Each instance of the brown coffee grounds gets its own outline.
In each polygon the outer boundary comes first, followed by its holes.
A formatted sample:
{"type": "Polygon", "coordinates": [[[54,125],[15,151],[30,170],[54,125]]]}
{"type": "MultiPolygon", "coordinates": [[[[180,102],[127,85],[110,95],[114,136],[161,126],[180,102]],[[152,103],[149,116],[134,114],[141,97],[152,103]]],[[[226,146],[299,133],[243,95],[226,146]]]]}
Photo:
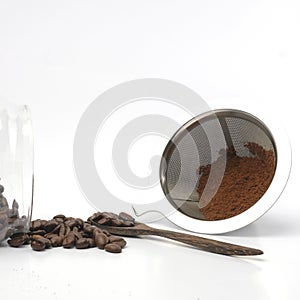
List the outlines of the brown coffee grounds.
{"type": "Polygon", "coordinates": [[[225,158],[225,153],[221,154],[219,158],[214,162],[205,166],[201,166],[199,170],[200,176],[198,186],[200,212],[201,212],[206,220],[223,220],[238,215],[253,206],[264,194],[270,185],[274,175],[276,166],[274,151],[270,150],[264,150],[264,148],[255,143],[249,143],[245,145],[253,156],[251,157],[241,157],[237,156],[232,148],[227,149],[225,158]],[[226,165],[224,174],[219,188],[217,182],[212,182],[209,188],[217,188],[217,191],[211,200],[201,198],[203,191],[207,184],[211,168],[217,168],[224,170],[224,159],[226,159],[226,165]]]}

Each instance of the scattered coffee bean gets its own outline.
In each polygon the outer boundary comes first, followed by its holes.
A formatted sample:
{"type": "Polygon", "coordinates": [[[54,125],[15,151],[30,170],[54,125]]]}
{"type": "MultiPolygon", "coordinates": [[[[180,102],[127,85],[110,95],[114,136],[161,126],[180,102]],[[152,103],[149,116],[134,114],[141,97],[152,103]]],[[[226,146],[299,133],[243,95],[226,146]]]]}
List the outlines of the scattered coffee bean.
{"type": "Polygon", "coordinates": [[[62,246],[65,248],[69,249],[74,247],[76,240],[75,236],[73,232],[69,232],[67,236],[64,238],[62,246]]]}
{"type": "Polygon", "coordinates": [[[89,247],[92,248],[96,247],[96,244],[94,239],[92,238],[86,238],[89,244],[89,247]]]}
{"type": "Polygon", "coordinates": [[[125,247],[127,243],[126,242],[123,238],[115,236],[110,236],[109,239],[109,243],[114,243],[118,244],[121,248],[124,248],[125,247]]]}
{"type": "Polygon", "coordinates": [[[28,244],[28,243],[30,239],[28,235],[24,233],[22,233],[18,234],[12,235],[10,240],[8,240],[8,244],[12,247],[19,247],[23,245],[28,244]]]}
{"type": "Polygon", "coordinates": [[[50,241],[51,241],[52,248],[53,247],[61,247],[63,243],[64,238],[61,236],[55,235],[57,236],[52,237],[50,241]]]}
{"type": "MultiPolygon", "coordinates": [[[[8,243],[12,247],[18,247],[30,243],[33,250],[40,251],[53,247],[61,247],[69,249],[75,247],[78,249],[83,249],[92,248],[97,246],[100,249],[104,249],[109,252],[116,253],[120,253],[126,245],[126,241],[121,237],[112,235],[107,231],[93,225],[97,220],[97,223],[104,223],[109,226],[134,226],[134,219],[130,216],[124,213],[118,215],[113,213],[103,212],[98,212],[89,217],[86,222],[79,218],[67,217],[65,215],[61,214],[55,216],[50,220],[46,220],[38,219],[31,222],[30,230],[27,234],[21,233],[12,235],[8,243]]],[[[8,218],[8,214],[2,214],[0,209],[0,220],[4,221],[8,218]]],[[[13,207],[17,207],[16,202],[13,207]]],[[[2,223],[0,222],[0,231],[2,223]]]]}
{"type": "Polygon", "coordinates": [[[108,237],[105,234],[101,233],[97,233],[94,238],[96,244],[99,249],[104,249],[105,246],[109,241],[108,237]]]}
{"type": "Polygon", "coordinates": [[[77,240],[76,243],[76,248],[79,249],[85,249],[89,248],[90,243],[89,242],[87,239],[88,238],[81,238],[77,240]]]}
{"type": "Polygon", "coordinates": [[[89,217],[87,220],[93,224],[103,225],[114,226],[119,226],[130,227],[135,225],[135,219],[131,216],[126,213],[123,212],[118,215],[113,213],[103,212],[104,213],[98,212],[89,217]]]}
{"type": "Polygon", "coordinates": [[[115,243],[111,243],[107,244],[104,248],[107,252],[116,253],[121,253],[122,251],[122,250],[121,246],[115,243]]]}
{"type": "Polygon", "coordinates": [[[50,248],[51,246],[51,241],[49,239],[39,235],[33,235],[32,238],[33,242],[35,240],[41,242],[45,244],[45,248],[50,248]]]}
{"type": "Polygon", "coordinates": [[[53,219],[49,221],[44,225],[44,229],[47,231],[45,232],[51,232],[56,228],[58,224],[56,220],[54,219],[53,219]]]}
{"type": "Polygon", "coordinates": [[[45,249],[46,247],[45,243],[41,242],[43,241],[34,240],[31,242],[31,246],[33,250],[37,251],[41,251],[45,249]]]}

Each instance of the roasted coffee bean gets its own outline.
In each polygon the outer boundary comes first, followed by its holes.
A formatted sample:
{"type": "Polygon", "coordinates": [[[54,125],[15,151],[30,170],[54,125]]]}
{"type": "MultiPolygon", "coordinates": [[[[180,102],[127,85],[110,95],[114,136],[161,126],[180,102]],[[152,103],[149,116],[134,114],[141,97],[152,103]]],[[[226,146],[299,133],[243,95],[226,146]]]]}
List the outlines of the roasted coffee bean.
{"type": "Polygon", "coordinates": [[[85,249],[89,248],[90,243],[89,242],[86,238],[81,238],[76,241],[76,245],[75,245],[77,249],[85,249]]]}
{"type": "Polygon", "coordinates": [[[58,234],[60,230],[60,228],[62,224],[58,224],[50,233],[53,233],[58,234]]]}
{"type": "Polygon", "coordinates": [[[58,234],[59,236],[64,237],[66,234],[66,228],[64,224],[60,224],[60,228],[58,234]]]}
{"type": "Polygon", "coordinates": [[[66,219],[65,215],[61,214],[57,214],[59,215],[56,215],[52,218],[55,219],[59,219],[57,218],[65,220],[66,219]]]}
{"type": "Polygon", "coordinates": [[[75,244],[76,239],[74,234],[71,230],[71,232],[69,232],[67,236],[64,238],[62,246],[65,248],[70,249],[68,248],[73,248],[75,244]]]}
{"type": "Polygon", "coordinates": [[[14,208],[8,209],[8,217],[11,218],[19,218],[19,213],[18,209],[13,207],[14,208]]]}
{"type": "Polygon", "coordinates": [[[41,230],[38,230],[32,231],[27,234],[31,235],[38,235],[45,236],[47,234],[45,230],[39,229],[41,230]]]}
{"type": "Polygon", "coordinates": [[[62,236],[58,236],[58,235],[56,236],[51,238],[51,241],[50,239],[52,247],[61,247],[63,243],[64,238],[62,236]]]}
{"type": "Polygon", "coordinates": [[[101,234],[103,234],[103,232],[100,228],[94,227],[93,228],[93,237],[95,238],[96,235],[100,233],[101,234]]]}
{"type": "Polygon", "coordinates": [[[18,210],[19,209],[19,205],[15,199],[14,198],[12,205],[12,209],[14,209],[18,210]]]}
{"type": "Polygon", "coordinates": [[[7,224],[8,222],[8,217],[6,213],[4,214],[5,213],[1,213],[0,216],[0,223],[3,224],[7,224]]]}
{"type": "Polygon", "coordinates": [[[69,228],[70,226],[71,231],[76,225],[77,227],[77,222],[74,218],[73,220],[69,220],[66,222],[65,223],[69,228]]]}
{"type": "Polygon", "coordinates": [[[33,234],[32,239],[34,242],[35,240],[41,242],[43,242],[45,244],[45,248],[50,248],[51,246],[51,241],[49,239],[39,235],[34,235],[33,234]]]}
{"type": "Polygon", "coordinates": [[[119,214],[119,218],[120,218],[125,221],[129,221],[134,223],[135,221],[135,219],[130,215],[124,212],[122,212],[119,214]]]}
{"type": "Polygon", "coordinates": [[[94,228],[93,226],[87,223],[84,223],[83,227],[83,231],[88,234],[91,235],[93,234],[94,228]]]}
{"type": "Polygon", "coordinates": [[[75,219],[75,220],[77,224],[78,229],[79,228],[82,228],[84,223],[84,221],[82,219],[78,218],[75,219]]]}
{"type": "Polygon", "coordinates": [[[103,217],[104,218],[99,219],[97,222],[97,224],[102,225],[109,225],[110,223],[110,221],[111,219],[103,217]]]}
{"type": "Polygon", "coordinates": [[[62,218],[54,218],[58,224],[62,224],[64,221],[64,219],[62,218]]]}
{"type": "Polygon", "coordinates": [[[127,243],[126,242],[123,238],[115,236],[110,236],[109,239],[109,243],[114,243],[118,244],[121,248],[124,248],[125,247],[127,243]]]}
{"type": "Polygon", "coordinates": [[[111,219],[110,222],[111,225],[114,226],[122,226],[123,222],[121,220],[117,219],[111,219]]]}
{"type": "Polygon", "coordinates": [[[3,196],[1,194],[0,199],[0,208],[8,208],[9,207],[7,199],[3,196]]]}
{"type": "Polygon", "coordinates": [[[72,231],[74,234],[76,239],[79,240],[77,239],[82,239],[83,238],[81,233],[80,233],[78,228],[76,227],[74,227],[72,231]]]}
{"type": "Polygon", "coordinates": [[[36,220],[31,222],[31,225],[30,230],[33,231],[43,229],[43,227],[42,220],[38,219],[36,220]]]}
{"type": "Polygon", "coordinates": [[[121,246],[115,243],[111,243],[107,244],[104,248],[107,252],[116,253],[121,253],[122,251],[122,250],[121,246]]]}
{"type": "Polygon", "coordinates": [[[49,221],[44,225],[44,230],[45,228],[46,232],[50,233],[51,232],[56,228],[58,224],[56,220],[54,219],[53,219],[49,221]]]}
{"type": "Polygon", "coordinates": [[[97,233],[94,238],[96,244],[99,249],[104,249],[105,246],[109,241],[108,237],[105,234],[101,233],[97,233]]]}
{"type": "Polygon", "coordinates": [[[0,193],[1,195],[0,196],[2,196],[2,194],[4,191],[4,186],[2,185],[0,185],[0,193]]]}
{"type": "MultiPolygon", "coordinates": [[[[95,220],[108,226],[132,226],[134,219],[129,216],[119,215],[113,213],[105,212],[101,213],[99,212],[94,214],[85,221],[79,218],[67,217],[64,215],[56,215],[50,221],[38,219],[31,222],[30,230],[26,238],[21,235],[13,235],[9,241],[12,247],[17,247],[23,245],[31,240],[31,246],[33,250],[40,251],[50,247],[56,247],[73,248],[74,246],[78,249],[82,249],[91,248],[96,246],[100,249],[104,249],[109,252],[116,253],[120,253],[126,245],[126,241],[122,238],[117,236],[111,236],[109,232],[93,225],[95,224],[95,220]]],[[[3,223],[7,222],[4,226],[5,230],[6,224],[13,219],[8,217],[8,210],[11,216],[14,214],[11,208],[6,208],[4,213],[4,208],[0,208],[0,231],[3,231],[3,223]]],[[[20,229],[25,228],[27,219],[24,215],[22,218],[17,218],[15,225],[20,227],[20,229]]],[[[17,208],[17,203],[15,203],[13,208],[17,208]]],[[[12,235],[12,231],[5,233],[11,235],[12,235]]]]}
{"type": "Polygon", "coordinates": [[[43,236],[46,238],[50,240],[55,237],[58,236],[57,234],[53,233],[47,233],[43,236]]]}
{"type": "Polygon", "coordinates": [[[131,227],[135,225],[135,223],[131,221],[123,221],[122,226],[127,227],[131,227]]]}
{"type": "Polygon", "coordinates": [[[101,212],[98,212],[94,213],[90,218],[89,216],[88,221],[95,221],[96,222],[102,218],[102,213],[101,212]]]}
{"type": "Polygon", "coordinates": [[[31,242],[31,246],[33,250],[37,251],[41,251],[45,250],[46,246],[45,243],[39,240],[34,240],[31,242]]]}
{"type": "Polygon", "coordinates": [[[65,234],[63,235],[67,236],[71,231],[70,227],[66,225],[65,226],[65,234]]]}
{"type": "Polygon", "coordinates": [[[87,242],[88,241],[90,249],[91,248],[97,247],[96,246],[96,244],[94,239],[92,238],[86,238],[87,242]]]}
{"type": "Polygon", "coordinates": [[[102,232],[108,237],[111,235],[107,230],[103,229],[102,228],[102,232]]]}
{"type": "Polygon", "coordinates": [[[30,239],[28,235],[23,233],[19,234],[16,234],[12,236],[11,235],[11,239],[7,241],[10,246],[13,247],[19,247],[25,244],[27,244],[30,239]]]}

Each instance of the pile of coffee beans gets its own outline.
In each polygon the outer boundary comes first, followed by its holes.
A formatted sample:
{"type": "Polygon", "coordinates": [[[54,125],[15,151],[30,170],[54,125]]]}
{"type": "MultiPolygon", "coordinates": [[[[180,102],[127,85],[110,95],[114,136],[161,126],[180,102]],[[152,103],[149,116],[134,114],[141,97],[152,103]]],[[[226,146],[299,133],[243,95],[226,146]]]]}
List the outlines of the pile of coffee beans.
{"type": "Polygon", "coordinates": [[[0,186],[0,241],[3,240],[12,234],[13,231],[22,231],[24,232],[28,220],[26,216],[19,217],[19,206],[16,200],[13,200],[11,207],[10,208],[7,199],[3,196],[4,188],[1,184],[0,186]]]}
{"type": "Polygon", "coordinates": [[[19,247],[28,244],[30,244],[33,250],[40,251],[54,247],[62,247],[68,249],[72,248],[83,249],[97,247],[112,253],[121,253],[123,248],[126,246],[126,241],[120,237],[111,235],[108,231],[101,229],[91,224],[96,223],[100,225],[127,226],[134,226],[135,219],[125,213],[116,214],[105,212],[98,212],[89,217],[86,222],[79,218],[67,217],[61,214],[55,216],[50,220],[44,220],[38,219],[31,222],[30,232],[24,233],[17,233],[12,235],[8,243],[12,247],[19,247]]]}
{"type": "Polygon", "coordinates": [[[88,221],[92,223],[96,223],[99,225],[115,226],[124,227],[130,227],[135,225],[135,220],[133,217],[126,213],[122,212],[118,215],[114,213],[108,212],[97,212],[92,215],[92,216],[88,218],[88,221]]]}

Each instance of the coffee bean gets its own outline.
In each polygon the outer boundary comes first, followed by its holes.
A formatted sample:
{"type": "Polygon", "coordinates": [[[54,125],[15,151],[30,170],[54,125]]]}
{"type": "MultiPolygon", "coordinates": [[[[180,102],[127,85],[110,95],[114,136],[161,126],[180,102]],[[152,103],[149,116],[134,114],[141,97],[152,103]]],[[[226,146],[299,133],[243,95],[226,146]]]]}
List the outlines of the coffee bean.
{"type": "Polygon", "coordinates": [[[52,237],[50,241],[51,241],[52,248],[53,247],[61,247],[63,243],[64,238],[61,236],[57,236],[59,235],[52,237]]]}
{"type": "Polygon", "coordinates": [[[84,249],[89,248],[90,243],[89,242],[86,238],[81,238],[77,240],[76,243],[76,248],[79,249],[84,249]]]}
{"type": "Polygon", "coordinates": [[[45,248],[50,248],[51,246],[51,241],[49,239],[39,235],[33,235],[32,238],[33,242],[34,240],[37,241],[41,242],[45,244],[45,248]]]}
{"type": "Polygon", "coordinates": [[[1,213],[0,216],[0,223],[3,224],[7,224],[8,222],[8,217],[6,213],[1,213]]]}
{"type": "Polygon", "coordinates": [[[123,220],[124,221],[128,221],[133,223],[134,225],[135,220],[132,216],[124,212],[122,212],[119,214],[119,218],[123,220]]]}
{"type": "Polygon", "coordinates": [[[26,234],[22,233],[20,234],[16,234],[12,236],[10,240],[7,241],[10,246],[13,247],[19,247],[23,245],[28,243],[29,239],[29,236],[26,234]]]}
{"type": "Polygon", "coordinates": [[[78,228],[76,227],[74,227],[72,231],[74,234],[76,239],[78,240],[83,238],[81,233],[80,233],[78,228]]]}
{"type": "Polygon", "coordinates": [[[37,251],[41,251],[45,250],[46,246],[45,243],[44,243],[41,241],[37,240],[33,240],[31,243],[31,246],[33,250],[37,251]]]}
{"type": "Polygon", "coordinates": [[[9,207],[7,199],[2,195],[0,195],[0,208],[8,208],[9,207]]]}
{"type": "Polygon", "coordinates": [[[43,228],[42,224],[42,220],[38,219],[36,220],[31,222],[30,230],[33,231],[43,229],[42,226],[43,228]]]}
{"type": "Polygon", "coordinates": [[[135,223],[131,221],[123,221],[123,224],[121,224],[125,227],[131,227],[135,225],[135,223]]]}
{"type": "Polygon", "coordinates": [[[104,249],[105,246],[109,241],[108,237],[105,234],[101,233],[97,233],[94,238],[96,244],[99,249],[104,249]]]}
{"type": "Polygon", "coordinates": [[[70,227],[66,225],[65,226],[65,236],[67,236],[71,231],[70,227]]]}
{"type": "Polygon", "coordinates": [[[84,221],[82,219],[78,218],[75,219],[75,220],[77,224],[77,227],[81,229],[83,227],[84,221]]]}
{"type": "MultiPolygon", "coordinates": [[[[6,230],[6,235],[11,235],[11,239],[7,242],[13,247],[18,247],[28,243],[31,239],[31,246],[34,251],[41,251],[51,247],[56,247],[73,248],[74,246],[78,249],[82,249],[91,248],[96,246],[100,249],[104,249],[109,252],[116,253],[120,253],[126,245],[126,241],[122,237],[116,236],[112,236],[108,231],[93,225],[95,220],[108,226],[125,226],[132,225],[134,219],[129,216],[119,215],[112,213],[105,212],[101,213],[99,212],[94,214],[85,221],[79,218],[67,217],[61,214],[55,216],[50,220],[44,220],[38,219],[31,222],[30,230],[26,236],[24,233],[12,234],[14,232],[6,230]]],[[[7,223],[12,221],[12,217],[17,214],[12,209],[17,209],[18,205],[14,203],[12,208],[0,208],[0,233],[4,236],[3,229],[5,229],[7,223]]],[[[25,228],[27,219],[26,215],[14,220],[16,227],[25,228]]]]}
{"type": "Polygon", "coordinates": [[[69,227],[70,227],[71,231],[76,225],[77,227],[77,223],[75,219],[71,220],[68,220],[68,221],[64,223],[69,227]]]}
{"type": "Polygon", "coordinates": [[[43,236],[46,238],[50,240],[55,237],[58,236],[57,234],[53,233],[47,233],[43,236]]]}
{"type": "Polygon", "coordinates": [[[115,243],[111,243],[107,244],[104,248],[107,252],[116,253],[121,253],[122,251],[122,250],[121,246],[115,243]]]}
{"type": "Polygon", "coordinates": [[[114,226],[122,226],[123,223],[124,222],[118,219],[111,219],[110,222],[111,225],[114,226]]]}
{"type": "Polygon", "coordinates": [[[111,219],[103,217],[104,218],[99,219],[97,222],[97,224],[102,225],[109,225],[110,223],[110,221],[111,219]]]}
{"type": "Polygon", "coordinates": [[[96,212],[98,213],[94,213],[90,218],[89,216],[88,221],[95,221],[96,222],[102,218],[102,213],[100,212],[96,212]]]}
{"type": "Polygon", "coordinates": [[[107,230],[103,229],[102,228],[102,232],[108,237],[111,235],[107,230]]]}
{"type": "Polygon", "coordinates": [[[44,225],[44,230],[45,228],[46,232],[50,233],[51,232],[56,228],[58,224],[56,220],[54,219],[53,219],[49,221],[44,225]]]}
{"type": "Polygon", "coordinates": [[[59,215],[56,215],[52,218],[55,219],[59,219],[57,218],[65,220],[66,219],[65,215],[61,214],[57,214],[59,215]]]}
{"type": "Polygon", "coordinates": [[[19,205],[15,199],[14,198],[12,205],[12,209],[14,209],[18,210],[19,209],[19,205]]]}
{"type": "Polygon", "coordinates": [[[100,233],[101,234],[103,234],[103,232],[100,228],[94,227],[93,228],[93,237],[95,238],[96,235],[100,233]]]}
{"type": "Polygon", "coordinates": [[[2,185],[0,185],[0,193],[1,195],[4,191],[4,186],[2,185]]]}
{"type": "Polygon", "coordinates": [[[38,230],[32,231],[27,234],[31,235],[35,235],[33,234],[38,235],[45,236],[47,234],[45,230],[39,229],[41,230],[38,230]]]}
{"type": "Polygon", "coordinates": [[[83,231],[88,234],[91,235],[93,234],[94,228],[93,226],[87,223],[84,223],[83,227],[83,231]]]}
{"type": "Polygon", "coordinates": [[[115,236],[110,236],[109,238],[109,242],[111,243],[115,243],[119,245],[122,249],[123,248],[125,247],[127,243],[126,242],[123,238],[115,236]]]}
{"type": "Polygon", "coordinates": [[[89,243],[89,247],[92,248],[96,247],[96,244],[94,239],[92,238],[86,238],[86,239],[89,243]]]}
{"type": "Polygon", "coordinates": [[[62,246],[65,248],[69,249],[74,247],[76,239],[74,234],[72,231],[68,233],[68,235],[64,238],[62,246]]]}

